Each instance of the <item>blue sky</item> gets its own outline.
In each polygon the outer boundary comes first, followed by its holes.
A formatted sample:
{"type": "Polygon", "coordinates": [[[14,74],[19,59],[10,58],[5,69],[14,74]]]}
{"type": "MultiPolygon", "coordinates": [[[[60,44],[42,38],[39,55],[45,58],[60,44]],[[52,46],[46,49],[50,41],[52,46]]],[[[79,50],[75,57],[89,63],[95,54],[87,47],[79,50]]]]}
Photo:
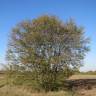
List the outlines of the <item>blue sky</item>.
{"type": "Polygon", "coordinates": [[[9,34],[11,31],[11,30],[15,25],[23,20],[27,20],[35,18],[39,16],[47,14],[51,15],[55,15],[61,19],[63,21],[69,20],[68,19],[69,17],[73,18],[78,25],[84,26],[86,34],[86,36],[90,37],[91,41],[90,46],[91,51],[87,54],[85,59],[84,62],[84,67],[83,67],[80,69],[84,71],[91,70],[96,70],[96,35],[96,0],[0,0],[0,62],[4,62],[4,58],[6,53],[7,45],[9,34]]]}

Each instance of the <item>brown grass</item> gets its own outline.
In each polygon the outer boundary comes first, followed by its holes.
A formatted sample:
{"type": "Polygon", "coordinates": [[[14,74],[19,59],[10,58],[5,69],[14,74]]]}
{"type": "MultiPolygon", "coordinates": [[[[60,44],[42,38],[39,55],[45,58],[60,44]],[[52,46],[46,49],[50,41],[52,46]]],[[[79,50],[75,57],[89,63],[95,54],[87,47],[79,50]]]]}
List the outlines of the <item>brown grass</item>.
{"type": "Polygon", "coordinates": [[[68,79],[73,79],[71,80],[78,79],[96,79],[96,75],[74,75],[72,76],[68,79]]]}
{"type": "Polygon", "coordinates": [[[92,88],[91,90],[86,90],[82,89],[78,91],[78,95],[81,96],[96,96],[96,88],[92,88]]]}
{"type": "MultiPolygon", "coordinates": [[[[52,92],[48,92],[48,93],[43,92],[37,93],[39,92],[33,92],[33,90],[32,90],[29,88],[28,88],[21,86],[17,87],[19,86],[13,86],[15,87],[11,86],[3,86],[5,87],[1,87],[0,90],[0,96],[96,96],[96,88],[92,88],[91,90],[87,90],[86,88],[86,90],[82,89],[78,91],[77,91],[75,95],[72,95],[72,93],[67,91],[52,92]]],[[[96,75],[73,75],[73,76],[68,79],[95,79],[96,77],[96,75]]],[[[0,84],[2,84],[6,81],[5,80],[0,78],[0,84]]]]}
{"type": "MultiPolygon", "coordinates": [[[[2,95],[3,96],[69,96],[67,92],[63,91],[55,92],[49,92],[47,93],[43,92],[39,93],[35,92],[34,93],[26,89],[27,88],[18,87],[14,86],[16,87],[5,86],[1,88],[0,89],[0,94],[3,94],[2,95]]],[[[1,95],[0,95],[0,96],[1,96],[1,95]]]]}
{"type": "Polygon", "coordinates": [[[77,95],[75,93],[74,95],[70,94],[70,91],[69,93],[64,91],[55,92],[51,92],[45,93],[46,92],[36,93],[34,91],[34,93],[27,90],[24,88],[14,86],[16,87],[13,87],[6,86],[1,88],[0,89],[0,96],[92,96],[96,96],[96,88],[94,88],[90,90],[86,90],[82,89],[77,92],[77,95]]]}

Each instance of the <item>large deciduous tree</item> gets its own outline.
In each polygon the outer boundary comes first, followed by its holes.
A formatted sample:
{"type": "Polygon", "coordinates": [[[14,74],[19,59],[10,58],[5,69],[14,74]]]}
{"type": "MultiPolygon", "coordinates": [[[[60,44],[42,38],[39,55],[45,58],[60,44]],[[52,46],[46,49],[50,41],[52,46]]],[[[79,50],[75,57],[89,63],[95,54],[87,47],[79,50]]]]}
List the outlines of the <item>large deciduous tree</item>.
{"type": "Polygon", "coordinates": [[[12,30],[11,37],[9,41],[7,56],[8,61],[13,65],[21,65],[25,66],[25,70],[28,71],[35,72],[35,78],[41,85],[41,86],[47,90],[56,88],[56,83],[60,78],[61,74],[63,74],[64,78],[69,76],[71,72],[79,68],[82,64],[82,62],[86,53],[88,50],[88,45],[87,47],[88,40],[84,35],[84,33],[83,28],[78,26],[71,20],[68,20],[70,21],[64,23],[54,16],[42,16],[40,17],[31,21],[25,21],[20,23],[12,30]]]}

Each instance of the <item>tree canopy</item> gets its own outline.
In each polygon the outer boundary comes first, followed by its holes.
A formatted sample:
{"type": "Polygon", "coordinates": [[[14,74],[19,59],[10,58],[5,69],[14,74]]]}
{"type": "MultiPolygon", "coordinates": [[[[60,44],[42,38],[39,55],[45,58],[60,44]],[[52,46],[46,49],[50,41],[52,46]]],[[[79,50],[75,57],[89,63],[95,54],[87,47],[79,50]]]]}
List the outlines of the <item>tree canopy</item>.
{"type": "Polygon", "coordinates": [[[87,45],[88,43],[88,37],[87,39],[84,35],[84,31],[82,27],[76,25],[73,21],[74,20],[70,20],[66,22],[65,23],[54,16],[49,16],[45,15],[47,16],[42,16],[38,18],[32,20],[26,21],[24,21],[20,23],[12,30],[11,35],[9,41],[8,49],[7,54],[7,58],[8,62],[12,65],[19,65],[24,66],[25,70],[28,71],[35,72],[36,78],[43,87],[46,88],[46,85],[50,87],[50,86],[58,81],[59,77],[62,73],[63,74],[63,78],[70,76],[71,72],[78,69],[83,64],[83,60],[86,53],[89,49],[87,45]]]}

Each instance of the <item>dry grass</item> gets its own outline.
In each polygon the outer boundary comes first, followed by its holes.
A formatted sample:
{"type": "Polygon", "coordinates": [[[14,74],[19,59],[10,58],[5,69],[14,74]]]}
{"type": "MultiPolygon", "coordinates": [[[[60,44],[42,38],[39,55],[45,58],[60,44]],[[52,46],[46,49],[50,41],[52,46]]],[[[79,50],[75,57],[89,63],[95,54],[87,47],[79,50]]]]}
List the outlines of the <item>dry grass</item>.
{"type": "Polygon", "coordinates": [[[71,80],[78,79],[96,79],[96,75],[74,75],[72,76],[68,79],[73,79],[71,80]]]}
{"type": "MultiPolygon", "coordinates": [[[[28,88],[21,86],[17,87],[17,86],[12,87],[14,86],[4,86],[0,88],[0,96],[96,96],[96,88],[92,88],[91,90],[86,90],[82,89],[76,92],[77,93],[79,94],[75,95],[77,94],[73,95],[72,94],[71,92],[60,91],[58,92],[50,92],[46,93],[44,92],[36,93],[38,92],[33,92],[33,90],[32,90],[29,88],[28,88]]],[[[96,79],[96,75],[73,75],[73,76],[68,79],[96,79]]],[[[2,85],[5,81],[5,79],[1,78],[0,79],[0,84],[2,85]]]]}
{"type": "Polygon", "coordinates": [[[94,88],[90,90],[86,90],[82,89],[78,91],[78,95],[81,96],[96,96],[96,88],[94,88]]]}
{"type": "MultiPolygon", "coordinates": [[[[17,86],[13,87],[6,86],[1,88],[0,89],[0,94],[3,94],[2,95],[3,96],[72,96],[68,94],[70,93],[68,93],[64,91],[55,92],[51,92],[45,93],[46,92],[38,93],[34,93],[30,91],[27,90],[27,89],[19,87],[15,87],[17,86]]],[[[1,95],[0,95],[0,96],[1,96],[1,95]]]]}
{"type": "Polygon", "coordinates": [[[77,92],[79,94],[75,95],[77,94],[74,95],[70,94],[70,91],[69,93],[64,91],[55,92],[51,92],[45,93],[46,92],[38,93],[34,93],[25,89],[20,87],[15,87],[17,86],[13,87],[6,86],[1,88],[0,89],[0,94],[3,94],[1,95],[0,96],[96,96],[96,88],[90,89],[92,90],[85,90],[83,89],[82,91],[82,89],[77,92]]]}

